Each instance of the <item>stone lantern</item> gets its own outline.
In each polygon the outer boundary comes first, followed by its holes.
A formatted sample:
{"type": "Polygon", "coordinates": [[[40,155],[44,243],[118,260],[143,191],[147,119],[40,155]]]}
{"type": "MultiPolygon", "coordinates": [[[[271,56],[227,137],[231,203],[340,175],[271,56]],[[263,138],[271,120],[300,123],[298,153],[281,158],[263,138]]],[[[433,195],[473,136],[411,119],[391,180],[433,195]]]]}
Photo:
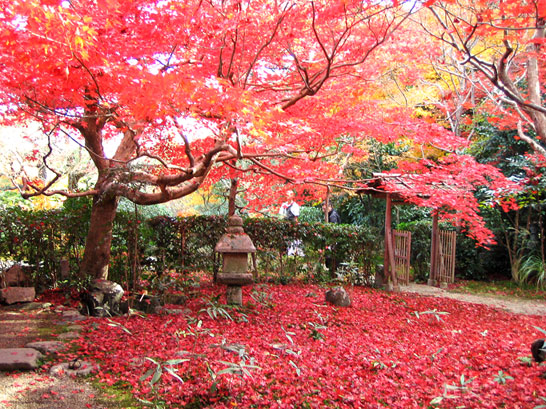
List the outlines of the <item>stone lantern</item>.
{"type": "Polygon", "coordinates": [[[244,232],[242,218],[238,216],[231,216],[228,220],[228,225],[226,233],[220,239],[215,248],[215,251],[222,254],[223,258],[222,272],[217,275],[217,281],[228,286],[226,295],[228,304],[242,305],[242,286],[250,284],[254,281],[252,274],[248,272],[248,254],[256,252],[256,249],[248,235],[244,232]]]}

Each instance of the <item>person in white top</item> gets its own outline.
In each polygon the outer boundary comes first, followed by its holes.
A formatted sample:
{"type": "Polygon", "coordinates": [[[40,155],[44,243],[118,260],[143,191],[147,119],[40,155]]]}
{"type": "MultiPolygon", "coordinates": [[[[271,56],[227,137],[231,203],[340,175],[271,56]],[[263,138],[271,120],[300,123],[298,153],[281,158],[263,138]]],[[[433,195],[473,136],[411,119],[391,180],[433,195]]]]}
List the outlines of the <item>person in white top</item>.
{"type": "Polygon", "coordinates": [[[280,210],[280,214],[286,218],[287,220],[297,222],[300,214],[300,207],[295,201],[295,192],[291,190],[287,192],[287,199],[281,206],[280,210]]]}
{"type": "MultiPolygon", "coordinates": [[[[281,206],[279,213],[287,220],[293,222],[297,222],[300,214],[300,207],[295,201],[295,192],[291,190],[287,192],[287,199],[281,206]]],[[[302,248],[302,244],[301,240],[295,240],[288,245],[287,253],[290,257],[295,255],[303,257],[304,253],[302,248]]]]}

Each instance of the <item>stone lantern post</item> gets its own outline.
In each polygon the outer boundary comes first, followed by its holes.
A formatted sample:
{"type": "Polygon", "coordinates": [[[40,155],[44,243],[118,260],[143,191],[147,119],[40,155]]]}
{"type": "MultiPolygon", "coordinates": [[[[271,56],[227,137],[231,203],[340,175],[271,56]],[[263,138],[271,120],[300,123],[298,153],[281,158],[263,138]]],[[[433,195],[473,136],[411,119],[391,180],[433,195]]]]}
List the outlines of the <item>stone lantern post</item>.
{"type": "Polygon", "coordinates": [[[238,216],[231,216],[228,220],[228,227],[226,232],[220,239],[215,248],[215,251],[222,254],[223,258],[222,270],[217,277],[217,281],[228,286],[226,295],[228,304],[242,305],[242,286],[247,285],[253,282],[253,278],[252,274],[248,272],[248,254],[257,251],[248,235],[244,232],[242,218],[238,216]]]}

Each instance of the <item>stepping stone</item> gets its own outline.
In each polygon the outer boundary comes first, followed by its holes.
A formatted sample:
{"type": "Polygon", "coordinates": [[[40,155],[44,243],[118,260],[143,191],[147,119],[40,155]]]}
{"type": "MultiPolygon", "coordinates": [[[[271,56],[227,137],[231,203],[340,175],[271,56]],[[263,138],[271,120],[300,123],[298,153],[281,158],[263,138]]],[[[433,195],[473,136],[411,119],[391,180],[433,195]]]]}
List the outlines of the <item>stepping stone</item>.
{"type": "Polygon", "coordinates": [[[56,352],[64,348],[66,344],[58,341],[39,341],[35,342],[32,342],[25,345],[26,348],[32,348],[37,350],[43,354],[48,354],[56,352]]]}
{"type": "Polygon", "coordinates": [[[76,310],[64,310],[61,312],[62,320],[64,321],[68,323],[69,323],[86,320],[87,318],[78,311],[76,310]]]}
{"type": "Polygon", "coordinates": [[[59,334],[57,338],[60,339],[64,340],[69,339],[77,338],[81,335],[77,332],[67,332],[59,334]]]}
{"type": "Polygon", "coordinates": [[[36,368],[39,366],[38,362],[42,355],[38,350],[31,348],[5,348],[0,350],[0,371],[21,370],[31,370],[36,368]]]}
{"type": "Polygon", "coordinates": [[[0,290],[0,302],[7,304],[12,304],[22,302],[30,302],[34,301],[36,294],[34,287],[8,287],[0,290]]]}
{"type": "Polygon", "coordinates": [[[77,325],[71,325],[67,327],[68,330],[72,332],[78,332],[83,330],[83,326],[79,325],[75,324],[77,325]]]}
{"type": "Polygon", "coordinates": [[[20,308],[21,311],[31,311],[40,310],[44,311],[45,310],[49,310],[52,305],[51,303],[45,302],[47,303],[37,302],[29,302],[31,303],[23,304],[20,308]]]}
{"type": "Polygon", "coordinates": [[[77,360],[79,361],[67,363],[62,363],[51,367],[49,372],[53,376],[60,378],[66,376],[86,376],[90,374],[90,373],[99,369],[99,366],[86,361],[81,361],[77,360]]]}

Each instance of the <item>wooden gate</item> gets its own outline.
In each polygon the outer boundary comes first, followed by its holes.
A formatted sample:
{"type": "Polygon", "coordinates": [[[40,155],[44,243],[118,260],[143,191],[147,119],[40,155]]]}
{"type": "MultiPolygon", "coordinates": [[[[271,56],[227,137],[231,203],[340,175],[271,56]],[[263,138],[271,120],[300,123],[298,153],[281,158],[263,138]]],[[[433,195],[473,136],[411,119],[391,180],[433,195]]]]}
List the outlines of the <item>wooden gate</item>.
{"type": "Polygon", "coordinates": [[[395,269],[398,280],[400,284],[409,285],[410,267],[411,243],[411,232],[407,231],[393,230],[394,252],[395,269]]]}
{"type": "Polygon", "coordinates": [[[432,245],[431,270],[431,285],[447,286],[447,284],[454,282],[455,259],[456,241],[456,231],[439,231],[438,233],[436,246],[432,245]]]}

